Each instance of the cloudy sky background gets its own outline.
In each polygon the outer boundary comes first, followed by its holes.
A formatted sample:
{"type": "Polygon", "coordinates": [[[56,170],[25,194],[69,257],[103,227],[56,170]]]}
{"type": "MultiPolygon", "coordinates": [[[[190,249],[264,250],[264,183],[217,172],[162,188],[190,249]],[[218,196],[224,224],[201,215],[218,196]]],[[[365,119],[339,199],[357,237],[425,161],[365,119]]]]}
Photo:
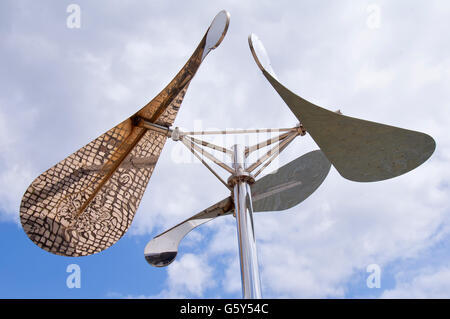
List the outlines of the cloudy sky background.
{"type": "MultiPolygon", "coordinates": [[[[227,196],[227,191],[199,162],[179,159],[189,158],[179,145],[171,141],[166,144],[130,230],[116,245],[94,256],[75,258],[54,256],[38,248],[24,234],[18,221],[20,200],[26,188],[36,176],[135,112],[157,94],[174,76],[194,50],[216,13],[225,8],[231,13],[231,24],[223,43],[207,57],[191,84],[175,124],[187,129],[287,127],[296,125],[296,119],[264,78],[251,57],[247,42],[249,32],[255,32],[264,43],[280,80],[290,89],[308,100],[331,110],[339,109],[347,115],[425,132],[436,138],[437,148],[432,158],[416,170],[391,180],[368,184],[355,183],[342,178],[334,168],[318,191],[297,207],[281,213],[258,213],[254,217],[264,296],[276,298],[341,298],[450,297],[450,169],[450,139],[447,132],[450,122],[450,44],[446,38],[450,28],[450,2],[442,1],[273,1],[128,1],[40,1],[0,1],[0,249],[0,297],[124,298],[129,297],[241,297],[235,221],[231,216],[220,218],[199,228],[184,239],[176,261],[166,269],[151,268],[143,259],[143,250],[148,240],[169,227],[227,196]],[[81,266],[81,289],[68,289],[66,267],[73,262],[81,266]],[[81,9],[81,29],[67,29],[67,5],[77,3],[81,9]],[[381,267],[381,288],[367,288],[367,267],[375,263],[381,267]]],[[[307,135],[294,141],[275,164],[284,164],[317,147],[307,135]]]]}

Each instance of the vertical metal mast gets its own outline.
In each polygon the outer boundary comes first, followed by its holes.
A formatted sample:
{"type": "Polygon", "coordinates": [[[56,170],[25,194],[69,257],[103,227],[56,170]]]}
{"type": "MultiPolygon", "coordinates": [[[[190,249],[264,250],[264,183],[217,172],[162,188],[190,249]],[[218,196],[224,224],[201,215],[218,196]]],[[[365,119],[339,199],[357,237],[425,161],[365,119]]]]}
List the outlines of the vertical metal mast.
{"type": "Polygon", "coordinates": [[[261,290],[255,237],[253,219],[253,211],[250,184],[254,182],[253,178],[249,173],[245,171],[246,162],[245,149],[243,145],[234,145],[232,149],[233,153],[233,166],[234,172],[229,180],[229,184],[233,186],[234,199],[238,238],[243,298],[248,299],[257,299],[261,298],[261,290]]]}

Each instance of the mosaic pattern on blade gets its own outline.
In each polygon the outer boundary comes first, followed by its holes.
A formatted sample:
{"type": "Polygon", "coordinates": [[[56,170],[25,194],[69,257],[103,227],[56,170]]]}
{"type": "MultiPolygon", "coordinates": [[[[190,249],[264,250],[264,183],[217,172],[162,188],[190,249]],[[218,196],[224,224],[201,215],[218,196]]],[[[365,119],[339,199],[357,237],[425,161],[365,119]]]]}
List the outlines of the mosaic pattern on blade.
{"type": "Polygon", "coordinates": [[[158,155],[166,138],[151,136],[148,131],[136,148],[147,149],[143,154],[151,154],[155,155],[143,160],[135,159],[135,150],[129,156],[79,217],[75,220],[74,215],[90,195],[101,180],[105,172],[103,165],[113,154],[128,134],[126,126],[122,123],[101,136],[39,176],[28,188],[23,198],[21,208],[21,220],[23,228],[32,241],[45,250],[56,254],[70,256],[81,256],[98,252],[110,246],[121,237],[130,224],[152,171],[158,155]],[[138,179],[136,183],[137,187],[131,193],[128,189],[132,178],[138,179]],[[124,206],[121,202],[128,196],[135,198],[124,206]],[[155,143],[150,142],[154,137],[155,143]]]}
{"type": "Polygon", "coordinates": [[[175,120],[177,114],[179,110],[185,95],[188,88],[188,86],[184,86],[186,87],[182,90],[180,92],[155,122],[157,124],[169,127],[172,125],[175,120]]]}
{"type": "Polygon", "coordinates": [[[138,207],[165,141],[165,137],[149,131],[145,135],[128,156],[128,157],[117,170],[82,214],[81,214],[73,228],[70,228],[71,236],[76,237],[77,249],[82,254],[93,254],[109,247],[120,239],[128,229],[132,222],[135,213],[138,207]]]}
{"type": "MultiPolygon", "coordinates": [[[[31,240],[43,249],[56,254],[68,256],[78,256],[89,255],[104,250],[120,239],[130,226],[152,172],[167,137],[148,131],[132,150],[80,215],[77,214],[109,171],[123,148],[125,141],[137,137],[135,129],[131,127],[132,120],[128,119],[79,150],[41,175],[30,185],[23,198],[20,211],[22,226],[31,240]]],[[[166,126],[172,126],[189,84],[185,85],[165,108],[163,101],[178,85],[181,79],[176,79],[157,97],[136,114],[150,119],[160,107],[164,108],[155,123],[166,126]]]]}

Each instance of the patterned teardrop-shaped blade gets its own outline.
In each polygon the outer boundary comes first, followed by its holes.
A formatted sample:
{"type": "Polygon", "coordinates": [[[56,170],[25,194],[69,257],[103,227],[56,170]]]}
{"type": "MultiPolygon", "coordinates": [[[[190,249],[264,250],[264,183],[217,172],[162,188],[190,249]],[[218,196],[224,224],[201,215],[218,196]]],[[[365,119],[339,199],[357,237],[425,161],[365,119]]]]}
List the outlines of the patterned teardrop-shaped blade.
{"type": "Polygon", "coordinates": [[[167,137],[140,127],[135,119],[139,117],[160,125],[169,126],[173,123],[189,84],[207,53],[220,43],[228,26],[228,12],[220,12],[188,61],[171,82],[151,101],[134,115],[113,128],[57,164],[36,178],[26,191],[23,197],[20,209],[20,217],[23,228],[30,239],[40,247],[55,254],[67,256],[83,256],[99,252],[109,247],[120,239],[130,226],[167,137]],[[208,42],[209,30],[214,30],[215,36],[208,42]],[[222,36],[218,37],[220,26],[224,29],[222,36]]]}
{"type": "Polygon", "coordinates": [[[266,69],[262,61],[269,61],[261,41],[254,35],[250,35],[249,40],[250,48],[257,64],[267,79],[289,107],[340,174],[347,179],[360,182],[370,182],[388,179],[407,173],[423,163],[431,156],[435,149],[435,141],[427,134],[350,117],[326,110],[309,102],[290,91],[278,81],[272,69],[266,69]]]}

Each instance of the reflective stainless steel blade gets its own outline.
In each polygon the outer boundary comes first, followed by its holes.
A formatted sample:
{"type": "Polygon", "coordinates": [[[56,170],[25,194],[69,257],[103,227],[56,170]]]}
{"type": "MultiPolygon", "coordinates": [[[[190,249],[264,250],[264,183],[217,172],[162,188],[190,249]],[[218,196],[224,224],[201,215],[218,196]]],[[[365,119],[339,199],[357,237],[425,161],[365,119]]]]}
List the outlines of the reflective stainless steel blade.
{"type": "Polygon", "coordinates": [[[271,67],[267,68],[270,64],[269,59],[261,42],[255,35],[249,35],[249,43],[252,54],[259,68],[263,71],[264,75],[303,125],[314,140],[343,177],[350,180],[361,182],[370,182],[384,180],[401,175],[417,167],[423,163],[431,156],[435,149],[435,141],[427,134],[345,116],[325,109],[315,105],[292,93],[277,80],[271,67]]]}
{"type": "Polygon", "coordinates": [[[207,222],[217,217],[230,213],[233,207],[233,204],[231,198],[226,198],[195,215],[152,239],[146,246],[144,250],[144,256],[148,263],[154,266],[161,267],[169,265],[175,258],[177,254],[180,241],[192,230],[198,226],[207,222]]]}
{"type": "Polygon", "coordinates": [[[216,15],[211,24],[207,32],[205,47],[202,57],[202,61],[206,55],[212,50],[219,46],[225,36],[229,26],[230,20],[230,14],[226,10],[222,10],[216,15]]]}
{"type": "Polygon", "coordinates": [[[255,212],[270,211],[281,211],[295,206],[303,201],[307,198],[322,184],[329,172],[331,164],[321,150],[317,150],[308,153],[298,158],[283,166],[276,171],[263,177],[252,186],[252,196],[253,208],[255,212]]]}
{"type": "MultiPolygon", "coordinates": [[[[321,184],[326,177],[332,165],[320,150],[316,150],[308,153],[283,166],[276,171],[269,174],[257,181],[251,187],[253,195],[252,199],[254,212],[271,211],[278,211],[290,208],[300,203],[313,193],[321,184]]],[[[195,228],[217,217],[231,214],[233,210],[233,204],[231,198],[226,198],[154,238],[146,245],[144,253],[146,259],[151,265],[160,267],[169,265],[175,258],[177,254],[179,244],[186,235],[195,228]]]]}

